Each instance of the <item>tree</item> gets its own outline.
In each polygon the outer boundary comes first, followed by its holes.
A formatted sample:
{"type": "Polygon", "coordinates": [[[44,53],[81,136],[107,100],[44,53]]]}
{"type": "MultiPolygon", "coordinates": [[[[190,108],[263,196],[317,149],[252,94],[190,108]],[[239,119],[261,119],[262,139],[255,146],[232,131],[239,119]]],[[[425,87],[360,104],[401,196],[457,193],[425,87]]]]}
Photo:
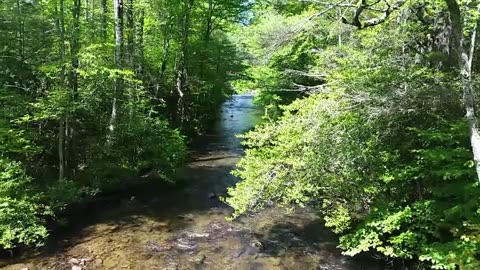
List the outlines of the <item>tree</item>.
{"type": "MultiPolygon", "coordinates": [[[[477,180],[480,181],[480,136],[477,118],[475,111],[475,100],[472,82],[472,64],[475,44],[478,15],[480,11],[480,3],[474,1],[468,5],[464,6],[462,12],[459,3],[455,0],[445,0],[450,16],[452,27],[452,34],[456,45],[455,52],[457,54],[459,73],[462,82],[463,98],[466,114],[465,116],[469,124],[468,126],[473,157],[477,174],[477,180]],[[468,14],[474,14],[473,17],[468,14]]],[[[337,6],[341,6],[354,7],[353,15],[351,19],[342,18],[342,22],[353,25],[359,29],[375,26],[386,21],[390,14],[404,5],[408,1],[402,0],[397,1],[392,4],[387,1],[383,6],[377,7],[379,2],[368,4],[366,0],[360,0],[358,6],[347,4],[338,3],[330,5],[337,6]],[[365,11],[382,14],[378,17],[361,20],[360,19],[365,11]]]]}
{"type": "MultiPolygon", "coordinates": [[[[123,0],[114,0],[114,37],[115,43],[114,58],[115,66],[119,72],[122,69],[123,53],[123,0]]],[[[109,132],[109,136],[108,140],[111,141],[114,136],[114,132],[117,124],[118,113],[119,115],[120,102],[122,95],[122,80],[119,74],[117,74],[114,80],[114,93],[111,112],[110,122],[108,128],[109,132]]]]}
{"type": "Polygon", "coordinates": [[[193,137],[205,131],[215,117],[219,105],[233,93],[230,83],[244,67],[239,64],[243,59],[239,49],[234,46],[227,32],[236,21],[229,18],[239,18],[241,10],[228,10],[224,0],[222,8],[215,11],[211,18],[214,26],[211,30],[207,48],[199,42],[204,36],[204,11],[207,1],[130,0],[126,1],[86,0],[65,1],[61,0],[31,1],[7,0],[0,2],[0,104],[0,187],[0,209],[0,248],[10,249],[18,245],[39,245],[47,238],[46,220],[53,220],[72,204],[80,204],[107,191],[114,192],[121,186],[132,184],[146,171],[155,171],[158,179],[171,181],[176,169],[186,158],[186,136],[193,137]],[[208,53],[204,55],[208,77],[198,65],[199,53],[205,49],[208,53]],[[179,103],[178,89],[185,93],[179,103]],[[177,77],[180,85],[177,89],[177,77]]]}
{"type": "MultiPolygon", "coordinates": [[[[251,53],[258,54],[274,48],[263,63],[253,62],[254,86],[259,87],[261,95],[278,93],[280,99],[286,97],[285,92],[300,92],[293,101],[284,99],[277,116],[243,136],[247,150],[234,173],[241,181],[229,190],[225,201],[235,209],[234,216],[277,205],[289,208],[295,205],[314,207],[332,230],[340,236],[340,247],[346,255],[354,256],[363,252],[374,252],[407,265],[439,269],[477,269],[480,264],[478,260],[480,217],[478,213],[479,191],[472,166],[469,137],[466,131],[469,125],[464,116],[466,103],[465,96],[465,80],[457,81],[459,60],[451,62],[451,54],[463,53],[463,61],[471,59],[468,54],[473,50],[470,32],[475,26],[462,27],[465,49],[458,48],[459,37],[454,35],[452,14],[448,5],[436,5],[445,2],[420,1],[413,2],[361,1],[356,3],[311,1],[312,5],[322,5],[321,11],[297,8],[279,13],[273,12],[277,18],[264,21],[257,17],[245,32],[249,38],[258,30],[260,38],[268,33],[269,37],[249,44],[251,53]],[[329,32],[339,24],[338,8],[346,8],[343,22],[354,26],[342,32],[341,45],[336,35],[329,32]],[[276,28],[270,26],[281,20],[298,22],[276,28]],[[261,32],[262,28],[279,30],[261,32]]],[[[468,22],[472,13],[472,6],[459,6],[463,21],[468,22]]],[[[472,73],[480,67],[473,63],[470,67],[470,83],[475,83],[472,73]]],[[[260,16],[273,16],[263,11],[260,16]]]]}

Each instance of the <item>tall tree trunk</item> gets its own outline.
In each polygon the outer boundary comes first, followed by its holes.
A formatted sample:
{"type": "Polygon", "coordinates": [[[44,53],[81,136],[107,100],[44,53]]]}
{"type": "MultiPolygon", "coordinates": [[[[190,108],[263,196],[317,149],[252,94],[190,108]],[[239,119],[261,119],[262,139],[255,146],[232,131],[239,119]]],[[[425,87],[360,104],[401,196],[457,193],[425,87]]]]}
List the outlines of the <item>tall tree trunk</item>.
{"type": "MultiPolygon", "coordinates": [[[[56,24],[59,37],[59,52],[61,64],[60,75],[60,85],[62,89],[65,89],[65,54],[66,50],[65,41],[65,31],[64,8],[64,0],[59,0],[59,4],[57,11],[57,20],[56,24]]],[[[59,180],[63,180],[65,176],[65,169],[66,165],[65,158],[65,132],[66,134],[65,126],[66,116],[62,116],[59,121],[58,140],[58,146],[59,168],[59,180]]]]}
{"type": "Polygon", "coordinates": [[[206,28],[204,36],[205,43],[209,44],[208,43],[213,30],[213,18],[215,7],[215,2],[214,4],[213,0],[208,0],[208,11],[206,21],[206,28]]]}
{"type": "Polygon", "coordinates": [[[17,29],[18,55],[22,62],[22,64],[25,58],[25,29],[23,15],[22,6],[20,0],[16,0],[16,5],[17,29]]]}
{"type": "MultiPolygon", "coordinates": [[[[114,8],[114,35],[115,39],[114,60],[115,65],[118,70],[122,69],[123,47],[123,0],[113,0],[114,8]]],[[[120,105],[120,101],[122,94],[122,83],[121,74],[117,74],[114,80],[114,93],[109,126],[108,127],[107,144],[110,144],[112,141],[117,123],[120,105]]]]}
{"type": "Polygon", "coordinates": [[[126,18],[127,22],[126,21],[127,41],[127,47],[126,51],[128,64],[127,62],[128,67],[133,68],[134,62],[134,54],[135,49],[134,42],[135,38],[134,33],[135,33],[134,18],[134,1],[132,0],[127,0],[126,14],[126,18]]]}
{"type": "Polygon", "coordinates": [[[142,80],[144,67],[143,68],[144,58],[144,11],[143,7],[140,7],[138,11],[138,18],[136,22],[135,29],[136,48],[135,53],[135,60],[134,58],[136,75],[142,80]]]}
{"type": "Polygon", "coordinates": [[[182,34],[181,47],[179,59],[177,67],[176,89],[178,95],[177,104],[176,119],[176,123],[182,128],[185,118],[185,111],[186,97],[188,93],[188,89],[187,80],[188,77],[187,72],[187,66],[186,59],[188,52],[188,46],[190,26],[190,15],[194,0],[184,0],[184,14],[182,34]]]}
{"type": "Polygon", "coordinates": [[[208,60],[208,48],[210,41],[211,35],[213,31],[214,24],[214,17],[215,5],[214,0],[208,0],[208,8],[207,15],[205,21],[205,31],[203,35],[203,39],[204,43],[203,48],[200,55],[200,59],[199,73],[200,77],[203,77],[206,73],[206,64],[208,60]]]}
{"type": "Polygon", "coordinates": [[[104,43],[107,39],[107,0],[101,0],[101,33],[104,43]]]}
{"type": "Polygon", "coordinates": [[[163,41],[162,52],[162,58],[159,73],[158,81],[155,86],[155,93],[154,97],[157,101],[159,98],[160,89],[165,85],[163,82],[168,62],[168,58],[170,54],[170,44],[172,37],[173,22],[165,25],[162,30],[163,41]]]}
{"type": "MultiPolygon", "coordinates": [[[[166,24],[163,31],[163,39],[162,56],[159,80],[162,81],[167,67],[168,59],[170,51],[170,44],[172,36],[172,31],[173,25],[171,24],[166,24]]],[[[158,98],[158,94],[157,92],[157,96],[158,98]]]]}
{"type": "Polygon", "coordinates": [[[69,74],[69,84],[71,89],[70,110],[67,115],[65,123],[65,127],[67,134],[66,153],[65,160],[71,171],[73,177],[75,174],[75,158],[76,152],[75,131],[75,105],[78,95],[78,76],[79,60],[78,56],[80,48],[80,22],[81,0],[74,0],[72,11],[73,23],[70,45],[71,67],[69,74]]]}
{"type": "Polygon", "coordinates": [[[84,0],[84,16],[85,22],[88,22],[89,20],[89,3],[88,1],[90,0],[84,0]]]}
{"type": "MultiPolygon", "coordinates": [[[[126,32],[127,46],[125,51],[126,57],[125,55],[126,61],[125,66],[127,66],[130,70],[135,68],[135,35],[134,12],[134,0],[127,0],[126,5],[126,32]]],[[[127,88],[128,93],[129,115],[131,117],[133,113],[134,106],[135,90],[137,86],[136,83],[128,83],[129,85],[127,88]]]]}
{"type": "Polygon", "coordinates": [[[470,33],[472,41],[468,45],[464,33],[464,23],[458,3],[454,0],[445,0],[447,4],[452,24],[452,29],[455,42],[460,76],[461,78],[463,94],[463,101],[466,112],[466,118],[468,122],[470,141],[473,154],[473,158],[478,180],[480,181],[480,134],[478,128],[478,122],[476,116],[474,91],[472,81],[472,69],[473,49],[476,33],[476,29],[470,33]]]}

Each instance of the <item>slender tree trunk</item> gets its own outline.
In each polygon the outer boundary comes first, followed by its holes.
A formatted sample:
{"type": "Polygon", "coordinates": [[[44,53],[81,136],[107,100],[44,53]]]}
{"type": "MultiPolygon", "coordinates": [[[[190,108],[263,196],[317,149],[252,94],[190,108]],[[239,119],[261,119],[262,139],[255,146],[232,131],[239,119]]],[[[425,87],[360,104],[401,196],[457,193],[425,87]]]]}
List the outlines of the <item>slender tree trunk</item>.
{"type": "Polygon", "coordinates": [[[92,24],[93,25],[94,25],[95,19],[95,0],[91,0],[91,4],[90,7],[91,5],[90,17],[92,24]]]}
{"type": "Polygon", "coordinates": [[[16,8],[17,26],[17,30],[18,54],[22,62],[24,61],[25,57],[25,49],[24,51],[25,46],[23,45],[25,45],[24,24],[22,6],[20,0],[16,0],[16,8]]]}
{"type": "Polygon", "coordinates": [[[208,48],[210,41],[211,35],[213,31],[214,21],[214,17],[215,5],[214,0],[208,0],[208,8],[205,26],[205,31],[203,35],[203,39],[204,43],[203,49],[201,52],[200,59],[199,74],[202,78],[206,73],[206,64],[208,60],[208,48]]]}
{"type": "MultiPolygon", "coordinates": [[[[167,24],[164,29],[163,34],[163,38],[162,57],[160,71],[159,79],[162,81],[167,67],[168,59],[170,51],[170,44],[172,36],[171,33],[173,26],[172,24],[167,24]]],[[[158,98],[158,94],[157,92],[157,96],[158,98]]]]}
{"type": "Polygon", "coordinates": [[[478,128],[478,122],[476,116],[474,91],[472,81],[472,69],[473,49],[476,33],[476,29],[471,32],[471,40],[470,44],[466,44],[466,39],[464,33],[463,20],[458,3],[454,0],[445,0],[447,4],[452,24],[452,29],[455,42],[460,76],[461,78],[463,94],[463,100],[466,112],[466,118],[468,123],[470,140],[473,154],[474,163],[477,175],[477,178],[480,182],[480,134],[478,128]]]}
{"type": "Polygon", "coordinates": [[[167,70],[168,57],[170,53],[170,44],[171,36],[169,32],[167,32],[171,30],[166,30],[163,37],[162,57],[162,63],[160,66],[160,81],[163,81],[163,76],[165,75],[165,71],[167,70]]]}
{"type": "Polygon", "coordinates": [[[104,43],[107,39],[107,0],[101,0],[101,33],[104,43]]]}
{"type": "Polygon", "coordinates": [[[178,65],[177,66],[177,71],[176,88],[178,96],[177,102],[176,121],[179,126],[182,127],[185,119],[185,112],[186,96],[188,91],[187,78],[187,66],[186,59],[188,52],[188,46],[190,26],[190,15],[194,0],[184,0],[184,14],[181,47],[178,65]]]}
{"type": "Polygon", "coordinates": [[[72,11],[73,22],[71,39],[70,44],[71,66],[69,74],[69,83],[71,90],[70,109],[65,120],[66,137],[66,150],[65,160],[71,171],[73,177],[75,174],[75,157],[76,153],[75,128],[75,105],[78,95],[78,76],[79,60],[78,56],[80,48],[80,22],[81,0],[74,0],[72,11]]]}
{"type": "MultiPolygon", "coordinates": [[[[64,0],[59,0],[59,4],[57,11],[57,20],[56,24],[59,37],[59,52],[61,65],[60,74],[60,85],[62,89],[65,89],[65,54],[66,50],[65,41],[65,31],[64,8],[64,0]]],[[[59,121],[58,138],[58,146],[59,168],[59,180],[63,180],[65,176],[66,165],[65,158],[65,132],[66,134],[65,126],[66,116],[62,116],[59,121]]]]}
{"type": "MultiPolygon", "coordinates": [[[[114,8],[114,32],[115,40],[114,59],[115,65],[118,70],[122,69],[123,45],[123,0],[113,0],[114,8]]],[[[122,80],[119,73],[114,80],[114,94],[111,111],[110,122],[108,127],[107,144],[111,143],[114,136],[115,130],[117,123],[122,92],[122,80]]]]}
{"type": "Polygon", "coordinates": [[[89,0],[84,0],[84,18],[87,23],[89,19],[89,0]]]}
{"type": "MultiPolygon", "coordinates": [[[[338,46],[342,46],[342,28],[339,24],[338,29],[338,44],[337,44],[338,46]]],[[[337,17],[339,21],[340,21],[343,16],[342,13],[340,9],[338,9],[337,13],[337,17]]]]}
{"type": "Polygon", "coordinates": [[[212,32],[213,30],[213,18],[215,7],[215,3],[214,5],[213,0],[208,0],[208,11],[206,21],[206,28],[205,32],[204,37],[205,42],[208,43],[212,32]]]}
{"type": "Polygon", "coordinates": [[[169,54],[170,54],[170,42],[172,37],[172,33],[171,33],[173,26],[172,24],[166,24],[162,32],[163,39],[162,54],[162,58],[159,72],[158,83],[156,83],[155,88],[155,93],[154,98],[158,100],[159,98],[160,88],[164,86],[163,81],[167,67],[169,54]]]}
{"type": "Polygon", "coordinates": [[[126,51],[128,62],[128,67],[133,68],[134,64],[134,54],[135,49],[134,42],[135,38],[134,33],[135,33],[134,18],[134,4],[133,0],[127,0],[126,17],[127,23],[126,21],[127,41],[127,47],[126,51]]]}
{"type": "Polygon", "coordinates": [[[65,120],[66,119],[62,118],[60,120],[58,134],[58,146],[59,166],[59,179],[60,181],[64,179],[65,177],[65,149],[65,120]]]}
{"type": "Polygon", "coordinates": [[[144,67],[143,68],[144,58],[144,11],[143,7],[140,7],[138,11],[138,18],[135,27],[135,35],[136,43],[135,60],[134,58],[135,66],[136,76],[142,79],[143,77],[143,73],[144,67]]]}
{"type": "MultiPolygon", "coordinates": [[[[130,70],[135,68],[135,35],[134,12],[134,0],[127,0],[125,14],[126,12],[126,34],[127,44],[125,52],[126,63],[125,64],[130,70]]],[[[128,94],[128,98],[129,110],[128,108],[130,119],[133,114],[135,93],[135,90],[137,86],[136,83],[127,83],[129,84],[127,88],[128,94]]]]}

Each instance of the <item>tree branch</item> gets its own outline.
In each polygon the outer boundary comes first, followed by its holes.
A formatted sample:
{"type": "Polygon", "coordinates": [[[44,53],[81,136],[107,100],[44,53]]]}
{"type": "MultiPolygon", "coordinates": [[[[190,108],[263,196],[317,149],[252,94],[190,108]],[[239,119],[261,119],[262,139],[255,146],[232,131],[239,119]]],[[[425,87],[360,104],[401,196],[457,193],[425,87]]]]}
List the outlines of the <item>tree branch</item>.
{"type": "Polygon", "coordinates": [[[360,0],[358,5],[351,20],[349,20],[344,17],[342,18],[342,22],[356,27],[359,29],[370,27],[380,24],[386,21],[386,19],[390,16],[392,12],[398,9],[404,5],[408,0],[399,0],[392,5],[391,5],[386,1],[384,0],[387,6],[383,11],[379,10],[380,9],[375,9],[376,12],[381,12],[382,14],[378,17],[369,19],[362,22],[360,19],[360,17],[365,10],[371,10],[371,7],[377,4],[383,0],[379,0],[378,0],[371,4],[367,4],[366,0],[360,0]]]}

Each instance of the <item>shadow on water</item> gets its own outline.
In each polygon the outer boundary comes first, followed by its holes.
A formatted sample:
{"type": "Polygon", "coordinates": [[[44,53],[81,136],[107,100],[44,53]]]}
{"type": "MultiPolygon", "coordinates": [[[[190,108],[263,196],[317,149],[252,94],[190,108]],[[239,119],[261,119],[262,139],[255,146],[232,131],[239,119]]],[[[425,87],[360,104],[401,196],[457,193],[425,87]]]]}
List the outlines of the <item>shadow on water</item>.
{"type": "Polygon", "coordinates": [[[74,212],[66,231],[57,231],[45,249],[35,257],[8,266],[4,269],[70,269],[74,266],[81,267],[76,269],[217,269],[342,269],[349,270],[372,269],[385,269],[381,263],[370,258],[351,259],[342,256],[336,248],[337,238],[324,227],[315,212],[310,209],[298,209],[290,214],[279,208],[268,209],[254,216],[244,217],[229,223],[224,218],[231,214],[231,208],[222,203],[217,197],[225,195],[227,187],[234,185],[237,180],[230,173],[243,153],[240,140],[234,135],[247,131],[260,121],[261,113],[252,105],[252,96],[235,96],[222,107],[221,114],[215,133],[205,137],[207,142],[195,148],[191,162],[179,171],[177,178],[180,184],[175,185],[144,179],[142,183],[129,189],[121,197],[96,202],[74,212]]]}
{"type": "Polygon", "coordinates": [[[386,262],[376,261],[369,255],[364,255],[353,258],[342,256],[340,250],[337,248],[338,244],[338,239],[336,235],[325,227],[324,221],[319,218],[308,222],[303,226],[288,221],[273,225],[268,231],[260,240],[263,248],[263,252],[269,256],[281,257],[288,253],[295,254],[294,256],[298,258],[305,256],[318,256],[318,264],[317,269],[346,269],[350,270],[385,269],[389,269],[386,262]]]}

